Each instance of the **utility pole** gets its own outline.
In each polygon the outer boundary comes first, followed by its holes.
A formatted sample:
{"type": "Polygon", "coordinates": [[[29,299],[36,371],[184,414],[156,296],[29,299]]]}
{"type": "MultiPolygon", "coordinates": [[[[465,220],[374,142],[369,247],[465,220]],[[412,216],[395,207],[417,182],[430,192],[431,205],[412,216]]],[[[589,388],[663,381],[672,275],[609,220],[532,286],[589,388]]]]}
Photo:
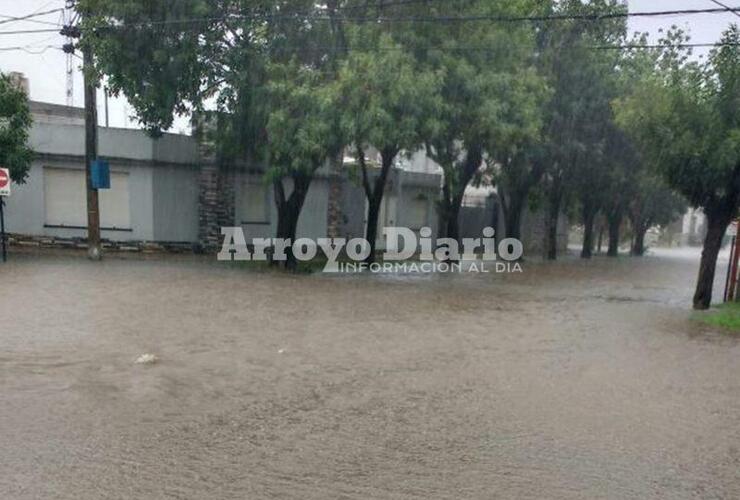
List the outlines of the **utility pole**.
{"type": "MultiPolygon", "coordinates": [[[[91,260],[100,260],[102,256],[101,245],[99,201],[97,189],[93,188],[92,175],[92,165],[98,158],[98,127],[97,104],[97,81],[93,76],[94,60],[92,51],[89,47],[85,47],[83,42],[83,61],[85,120],[85,160],[88,231],[88,255],[91,260]]],[[[61,34],[69,39],[83,39],[79,26],[74,26],[70,16],[69,23],[62,28],[61,34]]],[[[76,50],[74,43],[68,43],[63,48],[64,52],[71,56],[76,50]]],[[[76,3],[72,0],[68,0],[66,6],[71,9],[76,3]]],[[[78,11],[79,17],[83,17],[87,13],[78,11]]]]}
{"type": "Polygon", "coordinates": [[[1,258],[3,263],[7,262],[7,249],[5,229],[4,212],[4,206],[5,202],[4,197],[0,196],[0,232],[1,258]]]}
{"type": "Polygon", "coordinates": [[[85,158],[87,201],[88,235],[88,255],[91,260],[100,260],[102,256],[101,247],[99,201],[98,192],[92,185],[92,165],[98,156],[98,128],[97,105],[97,83],[92,76],[94,63],[92,51],[88,48],[83,48],[83,57],[84,88],[85,100],[85,158]]]}

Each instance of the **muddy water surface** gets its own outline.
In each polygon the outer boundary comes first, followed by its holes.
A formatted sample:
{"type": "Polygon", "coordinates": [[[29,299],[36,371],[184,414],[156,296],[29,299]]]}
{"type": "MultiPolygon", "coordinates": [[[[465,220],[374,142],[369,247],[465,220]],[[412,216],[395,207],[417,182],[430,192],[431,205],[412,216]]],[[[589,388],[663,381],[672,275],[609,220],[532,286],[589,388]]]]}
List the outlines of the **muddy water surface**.
{"type": "Polygon", "coordinates": [[[193,498],[365,499],[614,498],[740,498],[740,340],[692,321],[689,307],[698,256],[673,252],[640,260],[526,264],[524,275],[497,276],[371,277],[285,276],[239,270],[197,260],[109,260],[98,266],[75,257],[18,256],[0,272],[0,499],[193,498]],[[133,363],[141,353],[155,353],[161,361],[151,367],[133,363]]]}

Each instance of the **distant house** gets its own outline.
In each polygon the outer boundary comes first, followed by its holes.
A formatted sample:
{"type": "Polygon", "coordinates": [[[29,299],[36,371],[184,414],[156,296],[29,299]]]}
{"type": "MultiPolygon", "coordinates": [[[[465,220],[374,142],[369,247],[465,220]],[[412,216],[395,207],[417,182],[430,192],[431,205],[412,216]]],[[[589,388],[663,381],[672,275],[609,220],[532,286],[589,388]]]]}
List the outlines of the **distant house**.
{"type": "MultiPolygon", "coordinates": [[[[100,204],[102,237],[111,244],[133,246],[149,242],[187,246],[215,247],[220,244],[222,226],[242,226],[248,239],[275,236],[277,217],[272,188],[265,182],[261,171],[238,166],[220,165],[202,152],[199,144],[193,136],[166,134],[155,140],[142,131],[101,127],[99,131],[99,154],[111,164],[111,190],[100,190],[100,204]]],[[[82,241],[86,235],[86,204],[84,158],[84,109],[37,102],[31,102],[34,123],[30,135],[30,144],[36,155],[26,184],[14,187],[13,195],[7,202],[7,230],[18,237],[53,242],[82,241]]],[[[327,166],[318,172],[309,192],[299,223],[298,236],[314,238],[330,236],[350,238],[364,236],[365,200],[357,178],[348,170],[333,173],[327,166]]],[[[390,178],[380,224],[436,227],[435,203],[441,181],[439,175],[395,170],[390,178]]]]}
{"type": "Polygon", "coordinates": [[[690,246],[701,246],[706,235],[706,217],[701,209],[690,208],[684,215],[681,222],[681,237],[680,241],[681,245],[690,246]]]}

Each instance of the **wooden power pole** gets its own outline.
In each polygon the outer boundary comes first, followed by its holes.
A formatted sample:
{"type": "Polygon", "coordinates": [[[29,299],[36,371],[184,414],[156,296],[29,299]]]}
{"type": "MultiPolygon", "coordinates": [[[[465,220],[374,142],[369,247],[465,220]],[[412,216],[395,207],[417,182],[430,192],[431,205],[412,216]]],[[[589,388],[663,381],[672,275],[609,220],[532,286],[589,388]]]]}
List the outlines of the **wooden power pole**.
{"type": "Polygon", "coordinates": [[[98,157],[98,127],[97,104],[97,81],[92,77],[94,63],[92,51],[87,47],[83,47],[83,63],[85,106],[85,157],[88,229],[88,255],[91,260],[100,260],[102,256],[100,225],[100,218],[98,190],[93,187],[92,178],[92,166],[98,157]]]}

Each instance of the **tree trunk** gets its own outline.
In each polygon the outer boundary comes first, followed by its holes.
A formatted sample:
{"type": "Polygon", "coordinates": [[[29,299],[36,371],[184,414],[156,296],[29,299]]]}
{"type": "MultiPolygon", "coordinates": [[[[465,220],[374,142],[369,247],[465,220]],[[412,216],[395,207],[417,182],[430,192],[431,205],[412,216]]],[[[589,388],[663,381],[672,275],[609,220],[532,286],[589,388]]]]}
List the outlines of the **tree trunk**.
{"type": "Polygon", "coordinates": [[[517,193],[513,193],[510,198],[509,205],[505,211],[505,221],[506,225],[505,232],[505,237],[521,240],[521,228],[522,218],[526,196],[522,196],[517,193]]]}
{"type": "Polygon", "coordinates": [[[359,147],[356,153],[362,170],[363,186],[368,203],[368,215],[366,231],[366,239],[370,246],[370,252],[366,260],[367,265],[376,262],[376,252],[379,220],[381,207],[388,176],[391,170],[394,160],[398,153],[398,148],[392,147],[381,151],[382,164],[380,173],[375,179],[373,184],[371,184],[367,167],[364,156],[364,151],[359,147]]]}
{"type": "Polygon", "coordinates": [[[645,253],[645,238],[648,227],[648,222],[632,217],[631,218],[633,233],[631,245],[631,255],[637,257],[642,257],[645,253]]]}
{"type": "Polygon", "coordinates": [[[460,241],[459,218],[460,212],[466,189],[473,177],[479,169],[483,161],[483,155],[482,148],[474,146],[468,152],[462,165],[458,167],[459,178],[454,181],[448,173],[446,172],[443,187],[443,198],[440,204],[440,231],[439,238],[449,238],[460,241]]]}
{"type": "MultiPolygon", "coordinates": [[[[299,215],[294,205],[289,203],[284,203],[278,206],[278,227],[277,238],[294,242],[295,240],[299,215]]],[[[287,247],[286,252],[287,260],[284,261],[284,267],[289,270],[297,270],[297,263],[291,247],[287,247]]]]}
{"type": "Polygon", "coordinates": [[[594,225],[596,214],[591,208],[584,208],[583,218],[584,220],[584,230],[583,243],[581,255],[581,258],[586,259],[590,259],[592,256],[594,244],[594,225]]]}
{"type": "MultiPolygon", "coordinates": [[[[300,174],[292,175],[293,181],[293,191],[289,197],[286,197],[284,187],[281,179],[275,180],[274,185],[278,215],[278,219],[277,238],[288,240],[292,243],[295,242],[299,218],[303,206],[312,180],[311,176],[300,174]]],[[[286,248],[286,254],[287,258],[283,267],[294,272],[297,268],[297,261],[291,247],[286,248]]],[[[280,265],[274,259],[271,265],[280,265]]]]}
{"type": "Polygon", "coordinates": [[[697,285],[693,301],[694,309],[701,310],[705,310],[709,308],[711,304],[714,282],[717,260],[721,247],[724,236],[735,211],[729,214],[708,212],[707,217],[707,224],[708,228],[703,248],[697,285]]]}
{"type": "Polygon", "coordinates": [[[546,251],[548,260],[557,260],[558,250],[558,224],[560,216],[561,196],[559,195],[551,196],[549,206],[547,218],[546,251]]]}
{"type": "Polygon", "coordinates": [[[380,209],[382,198],[378,200],[377,196],[373,196],[368,199],[368,215],[366,231],[366,239],[370,245],[370,253],[366,259],[366,263],[371,264],[375,262],[376,258],[376,246],[377,240],[380,209]]]}
{"type": "Polygon", "coordinates": [[[459,219],[463,196],[456,196],[451,202],[448,208],[448,217],[445,237],[458,241],[460,241],[460,230],[459,219]]]}
{"type": "Polygon", "coordinates": [[[609,243],[607,255],[610,257],[618,257],[620,240],[620,230],[622,222],[622,217],[619,213],[608,217],[609,243]]]}
{"type": "Polygon", "coordinates": [[[459,218],[463,197],[462,195],[451,197],[447,195],[448,190],[443,186],[443,198],[440,202],[439,207],[439,231],[438,238],[449,238],[454,240],[460,242],[460,233],[459,218]]]}
{"type": "Polygon", "coordinates": [[[635,231],[631,253],[633,256],[640,257],[644,257],[646,249],[645,246],[645,237],[647,232],[647,228],[641,228],[635,231]]]}
{"type": "Polygon", "coordinates": [[[603,222],[599,224],[599,228],[597,246],[597,253],[600,254],[602,253],[603,244],[604,228],[603,222]]]}

